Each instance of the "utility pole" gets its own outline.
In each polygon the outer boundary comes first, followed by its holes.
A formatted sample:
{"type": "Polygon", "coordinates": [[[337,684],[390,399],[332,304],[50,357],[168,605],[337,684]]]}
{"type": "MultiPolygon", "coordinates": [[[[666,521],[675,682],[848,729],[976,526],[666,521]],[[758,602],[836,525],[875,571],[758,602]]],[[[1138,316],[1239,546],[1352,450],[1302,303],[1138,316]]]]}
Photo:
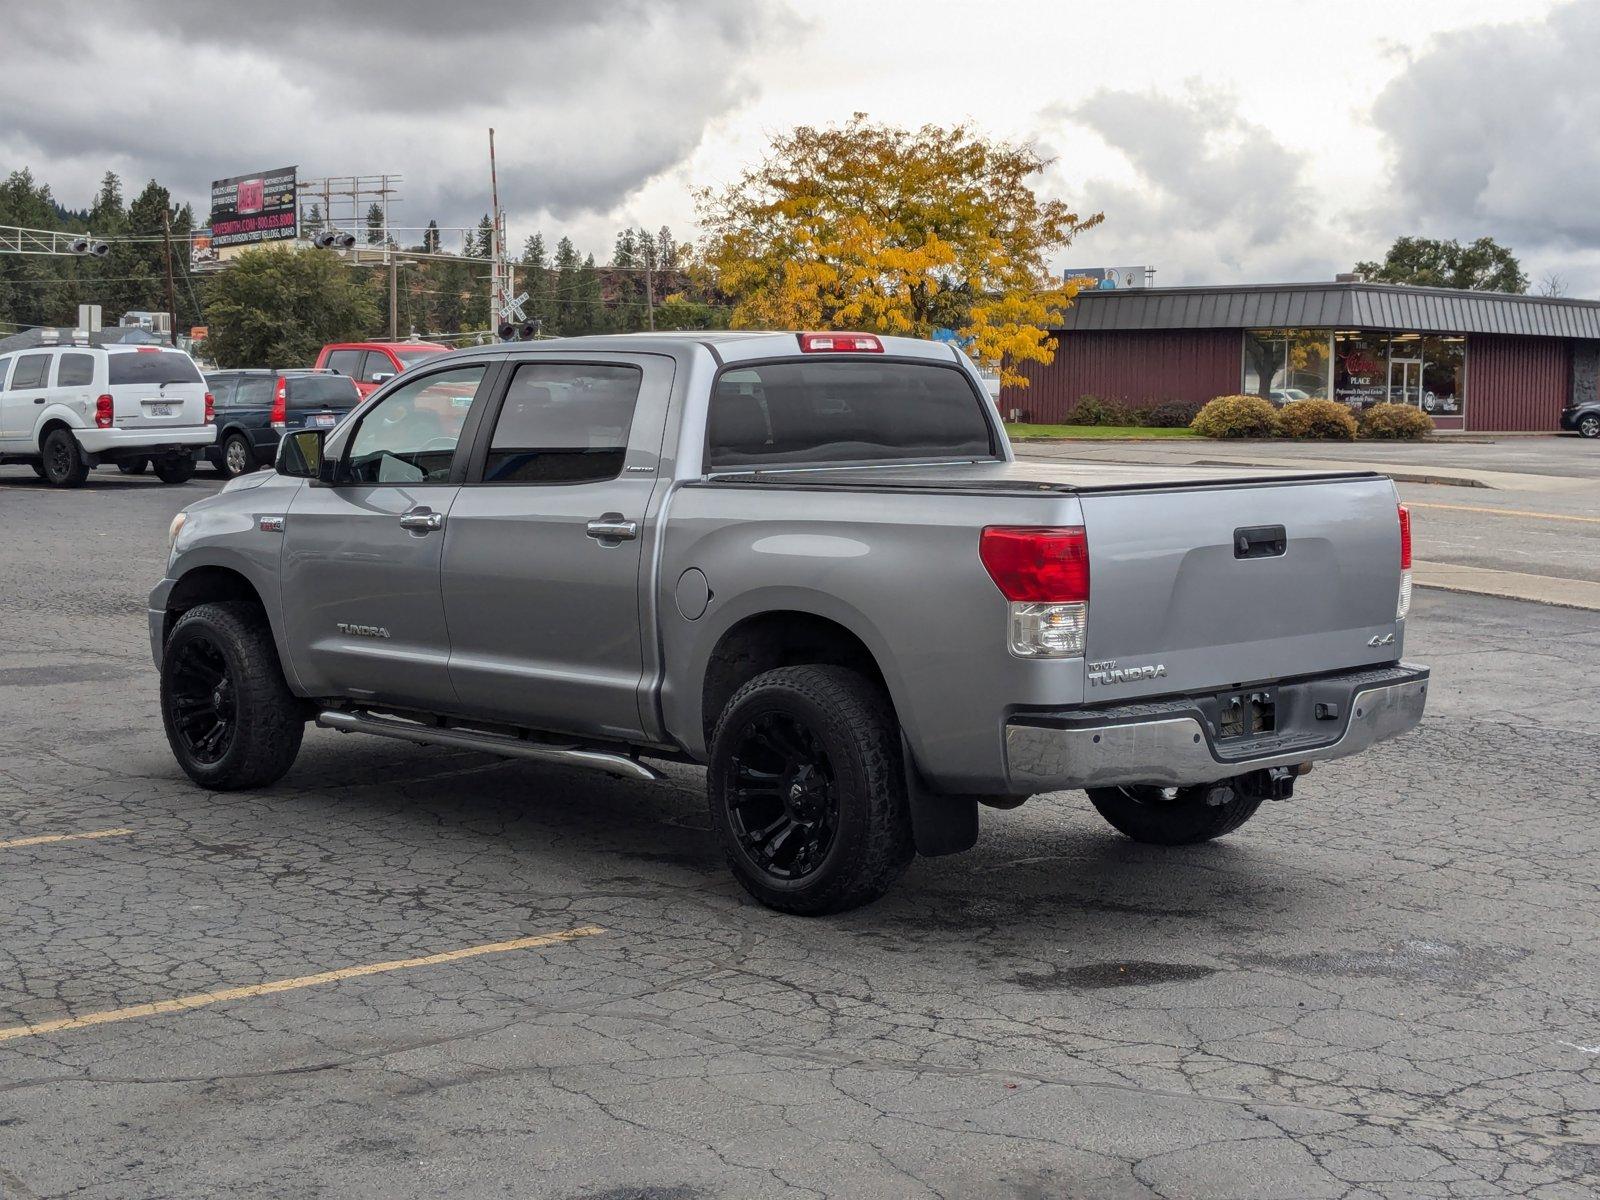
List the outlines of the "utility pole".
{"type": "Polygon", "coordinates": [[[170,209],[164,202],[163,209],[165,287],[168,313],[171,327],[170,334],[173,346],[177,345],[178,326],[175,299],[175,287],[172,260],[170,209]]]}
{"type": "Polygon", "coordinates": [[[494,129],[489,127],[489,150],[491,174],[491,200],[492,206],[490,254],[491,258],[489,320],[491,328],[496,328],[500,320],[500,311],[505,299],[503,279],[501,213],[498,198],[497,173],[494,140],[494,129]]]}
{"type": "Polygon", "coordinates": [[[398,340],[398,315],[397,308],[399,256],[395,248],[391,247],[387,250],[389,261],[389,336],[391,340],[398,340]]]}
{"type": "Polygon", "coordinates": [[[647,326],[650,331],[655,330],[654,319],[652,264],[654,256],[654,249],[647,247],[643,256],[646,288],[647,326]]]}

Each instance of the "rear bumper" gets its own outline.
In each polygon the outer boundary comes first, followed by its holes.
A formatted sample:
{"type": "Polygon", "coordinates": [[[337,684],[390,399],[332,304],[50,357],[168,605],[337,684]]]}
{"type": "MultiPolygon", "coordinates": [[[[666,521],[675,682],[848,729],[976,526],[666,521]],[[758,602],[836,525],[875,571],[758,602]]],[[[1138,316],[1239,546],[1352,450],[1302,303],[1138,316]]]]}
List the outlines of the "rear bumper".
{"type": "Polygon", "coordinates": [[[1008,721],[1005,734],[1008,778],[1016,794],[1140,783],[1174,787],[1209,782],[1266,768],[1327,760],[1351,755],[1413,729],[1422,719],[1429,673],[1425,666],[1406,664],[1324,676],[1275,685],[1278,694],[1279,730],[1254,738],[1219,741],[1209,698],[1181,698],[1108,708],[1020,714],[1008,721]],[[1336,706],[1337,719],[1315,717],[1317,706],[1336,706]]]}
{"type": "Polygon", "coordinates": [[[100,455],[139,450],[150,452],[165,448],[188,450],[209,445],[216,440],[216,428],[210,425],[141,429],[80,429],[73,432],[83,450],[89,453],[100,455]]]}

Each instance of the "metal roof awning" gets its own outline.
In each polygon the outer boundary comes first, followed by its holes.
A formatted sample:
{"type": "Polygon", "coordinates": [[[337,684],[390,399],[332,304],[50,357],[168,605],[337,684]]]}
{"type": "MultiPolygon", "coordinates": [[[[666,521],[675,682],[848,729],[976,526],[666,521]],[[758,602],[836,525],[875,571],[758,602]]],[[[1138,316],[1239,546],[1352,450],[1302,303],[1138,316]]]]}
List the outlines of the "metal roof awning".
{"type": "Polygon", "coordinates": [[[1067,331],[1145,331],[1191,329],[1333,328],[1600,339],[1600,302],[1461,290],[1412,287],[1357,282],[1216,287],[1138,288],[1082,291],[1058,328],[1067,331]]]}

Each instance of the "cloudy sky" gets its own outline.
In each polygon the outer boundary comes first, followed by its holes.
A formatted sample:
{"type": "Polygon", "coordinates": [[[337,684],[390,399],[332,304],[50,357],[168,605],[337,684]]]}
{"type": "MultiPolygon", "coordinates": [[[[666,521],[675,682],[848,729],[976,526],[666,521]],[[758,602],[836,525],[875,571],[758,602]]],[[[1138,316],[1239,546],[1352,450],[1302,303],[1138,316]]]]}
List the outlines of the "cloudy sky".
{"type": "Polygon", "coordinates": [[[619,226],[671,224],[681,237],[693,234],[693,186],[726,182],[759,156],[770,134],[797,124],[842,122],[855,110],[901,124],[968,122],[998,137],[1033,141],[1055,160],[1038,186],[1107,221],[1059,258],[1057,266],[1155,265],[1164,284],[1319,279],[1376,255],[1399,233],[1468,239],[1487,233],[1514,247],[1535,283],[1554,272],[1574,295],[1600,296],[1600,9],[1597,0],[1053,0],[460,0],[452,6],[413,0],[295,0],[239,5],[211,0],[99,0],[9,11],[7,68],[0,72],[0,171],[28,165],[69,206],[87,206],[104,169],[118,170],[133,190],[154,175],[204,210],[210,179],[295,163],[303,176],[388,172],[405,176],[396,225],[469,224],[488,208],[487,126],[497,127],[502,198],[516,240],[538,227],[604,257],[619,226]]]}

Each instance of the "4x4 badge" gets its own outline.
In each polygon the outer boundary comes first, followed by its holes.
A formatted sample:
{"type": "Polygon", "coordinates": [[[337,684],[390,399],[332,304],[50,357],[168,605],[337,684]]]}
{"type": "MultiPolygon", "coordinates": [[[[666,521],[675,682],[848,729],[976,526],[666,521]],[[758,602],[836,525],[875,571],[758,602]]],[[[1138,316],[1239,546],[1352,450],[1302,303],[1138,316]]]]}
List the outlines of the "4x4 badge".
{"type": "Polygon", "coordinates": [[[1367,642],[1368,647],[1376,647],[1390,645],[1394,644],[1396,635],[1392,632],[1384,635],[1373,635],[1367,642]]]}

